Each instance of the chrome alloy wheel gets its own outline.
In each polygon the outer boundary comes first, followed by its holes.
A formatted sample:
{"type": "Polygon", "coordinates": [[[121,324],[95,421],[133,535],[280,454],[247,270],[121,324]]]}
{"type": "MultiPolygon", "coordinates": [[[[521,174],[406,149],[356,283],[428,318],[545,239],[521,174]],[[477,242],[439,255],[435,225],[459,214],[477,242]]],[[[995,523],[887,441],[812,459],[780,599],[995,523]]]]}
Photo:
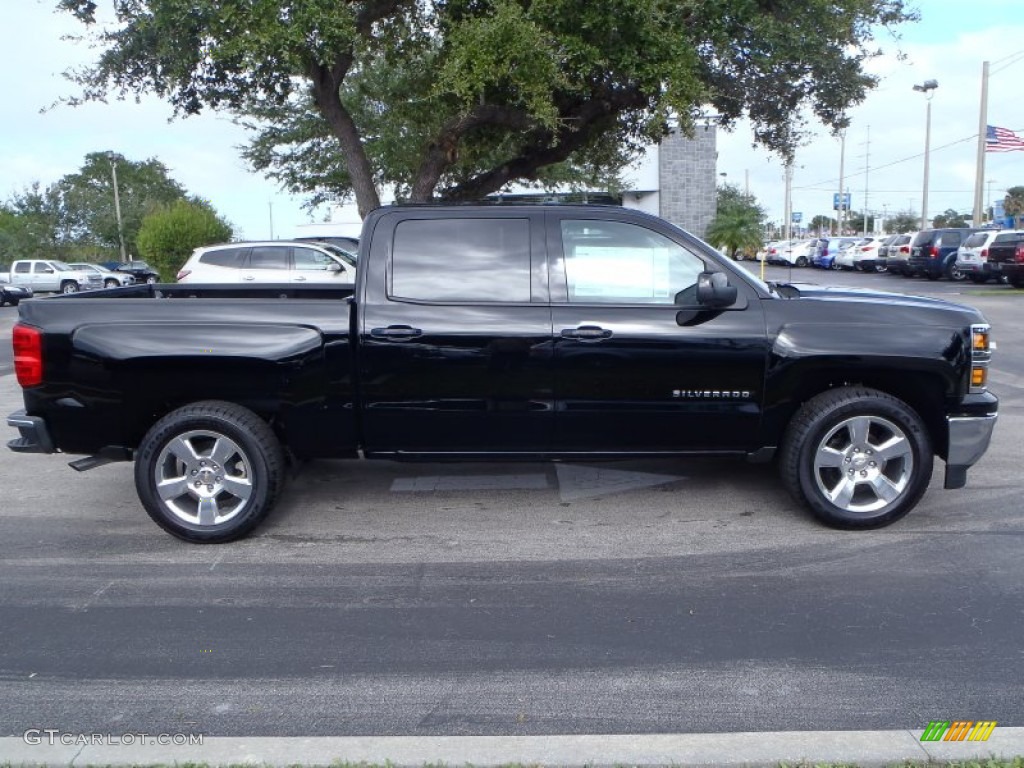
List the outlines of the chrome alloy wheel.
{"type": "Polygon", "coordinates": [[[872,513],[896,502],[906,490],[912,478],[914,466],[914,458],[911,442],[900,428],[887,419],[877,416],[857,416],[842,421],[828,432],[818,445],[814,457],[814,478],[819,490],[834,506],[851,513],[872,513]]]}
{"type": "Polygon", "coordinates": [[[191,525],[212,526],[224,523],[239,515],[247,506],[253,491],[251,461],[238,444],[221,433],[205,430],[197,430],[183,433],[171,439],[161,451],[155,464],[155,490],[163,506],[178,519],[191,525]]]}

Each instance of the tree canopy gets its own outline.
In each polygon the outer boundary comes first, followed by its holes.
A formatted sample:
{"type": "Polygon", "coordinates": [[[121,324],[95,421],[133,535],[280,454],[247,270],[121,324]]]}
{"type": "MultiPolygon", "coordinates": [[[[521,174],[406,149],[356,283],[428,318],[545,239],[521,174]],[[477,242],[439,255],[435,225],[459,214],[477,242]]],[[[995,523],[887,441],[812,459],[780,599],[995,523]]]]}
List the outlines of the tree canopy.
{"type": "Polygon", "coordinates": [[[864,72],[864,61],[874,54],[873,31],[917,18],[900,0],[431,0],[111,0],[112,17],[93,0],[59,0],[58,6],[92,27],[99,59],[73,76],[83,89],[71,102],[153,93],[169,100],[178,115],[191,115],[208,108],[232,110],[258,131],[246,157],[294,190],[335,197],[353,194],[362,215],[378,205],[383,184],[412,201],[476,199],[515,181],[544,184],[612,174],[643,145],[659,139],[674,121],[685,132],[710,111],[727,127],[748,115],[757,141],[789,157],[801,136],[804,113],[836,130],[846,126],[846,108],[860,101],[876,80],[864,72]]]}
{"type": "Polygon", "coordinates": [[[903,234],[917,231],[920,227],[921,215],[909,210],[897,212],[886,220],[885,225],[887,232],[903,234]]]}
{"type": "Polygon", "coordinates": [[[179,199],[169,205],[152,212],[143,219],[137,238],[139,254],[166,279],[176,274],[196,247],[230,240],[233,234],[231,226],[206,202],[195,199],[179,199]]]}
{"type": "Polygon", "coordinates": [[[932,226],[936,228],[955,228],[968,227],[968,221],[969,215],[959,213],[954,209],[948,209],[935,217],[932,222],[932,226]]]}
{"type": "Polygon", "coordinates": [[[115,152],[104,151],[87,154],[80,169],[43,188],[38,183],[14,195],[0,206],[0,254],[5,258],[58,258],[68,260],[118,258],[120,244],[113,181],[115,165],[123,234],[127,253],[138,253],[137,238],[144,219],[149,213],[186,198],[186,190],[170,176],[167,168],[155,158],[139,161],[130,160],[115,152]]]}

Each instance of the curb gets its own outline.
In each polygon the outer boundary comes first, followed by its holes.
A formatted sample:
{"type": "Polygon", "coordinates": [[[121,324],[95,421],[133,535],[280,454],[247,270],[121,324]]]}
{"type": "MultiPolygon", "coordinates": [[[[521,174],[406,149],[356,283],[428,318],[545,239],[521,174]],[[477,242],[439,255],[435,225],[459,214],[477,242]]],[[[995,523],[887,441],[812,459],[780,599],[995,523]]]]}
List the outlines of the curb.
{"type": "Polygon", "coordinates": [[[921,731],[809,731],[684,734],[547,736],[355,737],[276,738],[270,737],[206,737],[201,745],[158,745],[154,734],[141,737],[149,743],[121,743],[131,735],[56,733],[52,738],[43,733],[38,744],[29,744],[24,737],[0,737],[0,758],[13,765],[80,766],[94,765],[115,766],[186,763],[204,763],[208,765],[327,766],[340,763],[368,763],[400,768],[439,764],[485,768],[510,764],[599,768],[618,766],[718,766],[725,768],[792,764],[846,763],[871,768],[906,762],[964,760],[1024,756],[1024,728],[997,728],[986,742],[920,742],[921,731]]]}

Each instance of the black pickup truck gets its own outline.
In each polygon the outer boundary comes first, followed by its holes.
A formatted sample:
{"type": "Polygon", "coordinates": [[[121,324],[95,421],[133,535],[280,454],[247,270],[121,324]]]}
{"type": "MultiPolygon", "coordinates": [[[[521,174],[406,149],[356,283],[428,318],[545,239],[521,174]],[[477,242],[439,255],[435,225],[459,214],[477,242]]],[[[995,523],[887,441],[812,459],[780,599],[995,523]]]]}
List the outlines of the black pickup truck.
{"type": "Polygon", "coordinates": [[[27,407],[7,419],[21,434],[7,444],[14,451],[83,454],[70,465],[81,471],[113,460],[132,460],[141,503],[155,522],[179,538],[199,542],[226,541],[247,534],[267,515],[285,485],[287,464],[313,457],[364,457],[409,460],[520,460],[729,455],[778,463],[785,486],[823,523],[846,528],[873,528],[899,520],[918,502],[930,481],[935,454],[945,461],[945,487],[963,487],[968,469],[985,453],[996,420],[997,400],[986,388],[990,325],[972,308],[931,299],[805,285],[765,284],[691,235],[655,217],[611,206],[382,207],[366,218],[361,240],[356,287],[142,285],[24,302],[13,332],[16,370],[27,407]]]}
{"type": "Polygon", "coordinates": [[[988,259],[987,263],[989,271],[996,276],[1005,276],[1008,283],[1015,288],[1024,288],[1024,231],[1018,230],[999,233],[994,239],[988,250],[988,259]]]}

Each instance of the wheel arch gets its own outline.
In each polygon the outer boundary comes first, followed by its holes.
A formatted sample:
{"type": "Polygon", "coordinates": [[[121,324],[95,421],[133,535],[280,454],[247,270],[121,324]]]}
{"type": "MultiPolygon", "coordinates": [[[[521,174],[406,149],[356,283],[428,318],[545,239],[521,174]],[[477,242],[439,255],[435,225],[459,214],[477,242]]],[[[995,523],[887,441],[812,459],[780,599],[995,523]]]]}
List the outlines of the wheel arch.
{"type": "Polygon", "coordinates": [[[939,373],[917,370],[894,370],[890,368],[872,367],[853,371],[839,368],[804,371],[794,383],[787,398],[766,409],[766,430],[775,437],[776,445],[803,403],[824,392],[841,387],[860,386],[878,390],[904,402],[918,414],[926,426],[934,452],[944,459],[948,452],[948,435],[946,425],[944,404],[948,395],[948,383],[939,373]]]}

